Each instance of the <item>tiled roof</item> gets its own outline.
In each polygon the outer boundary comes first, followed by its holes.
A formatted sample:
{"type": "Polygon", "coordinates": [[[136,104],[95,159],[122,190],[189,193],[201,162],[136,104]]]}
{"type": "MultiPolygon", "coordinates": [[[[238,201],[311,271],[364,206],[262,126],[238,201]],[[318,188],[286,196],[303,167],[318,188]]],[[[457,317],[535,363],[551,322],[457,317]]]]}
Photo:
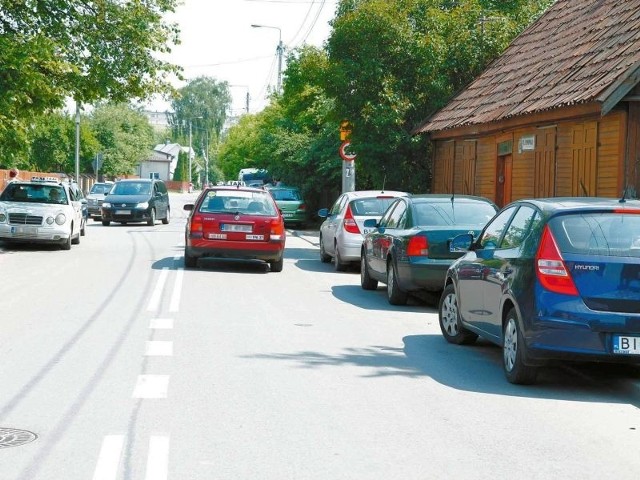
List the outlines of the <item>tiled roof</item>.
{"type": "Polygon", "coordinates": [[[447,105],[424,122],[415,132],[432,132],[470,125],[482,124],[577,104],[617,100],[620,93],[626,93],[638,83],[640,71],[640,0],[558,0],[546,13],[514,40],[501,56],[447,105]]]}

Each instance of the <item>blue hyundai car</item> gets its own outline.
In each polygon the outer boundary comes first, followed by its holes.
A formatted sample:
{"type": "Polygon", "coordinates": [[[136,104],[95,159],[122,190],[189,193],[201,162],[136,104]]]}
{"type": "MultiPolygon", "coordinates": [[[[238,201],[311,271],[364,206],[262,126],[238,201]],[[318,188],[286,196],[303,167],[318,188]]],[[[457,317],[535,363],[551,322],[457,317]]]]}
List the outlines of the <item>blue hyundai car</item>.
{"type": "Polygon", "coordinates": [[[480,336],[502,347],[504,372],[508,381],[518,384],[534,383],[540,366],[559,361],[592,361],[640,363],[640,201],[597,198],[550,198],[515,201],[499,211],[476,238],[469,234],[458,235],[451,242],[450,249],[467,251],[448,270],[439,306],[439,320],[442,334],[449,343],[470,344],[480,336]]]}

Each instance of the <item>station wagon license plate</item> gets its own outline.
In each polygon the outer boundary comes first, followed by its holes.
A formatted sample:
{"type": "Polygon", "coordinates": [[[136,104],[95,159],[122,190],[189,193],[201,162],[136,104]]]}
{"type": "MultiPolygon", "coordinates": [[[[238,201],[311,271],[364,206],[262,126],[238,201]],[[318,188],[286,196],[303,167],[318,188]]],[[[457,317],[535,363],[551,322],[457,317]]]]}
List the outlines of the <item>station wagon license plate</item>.
{"type": "Polygon", "coordinates": [[[252,227],[251,225],[243,224],[221,224],[219,228],[223,231],[238,232],[252,233],[252,227]]]}
{"type": "Polygon", "coordinates": [[[283,217],[288,218],[293,216],[293,213],[287,212],[283,212],[282,215],[283,217]]]}
{"type": "Polygon", "coordinates": [[[617,335],[613,335],[613,354],[619,354],[640,355],[640,337],[625,336],[617,335]]]}

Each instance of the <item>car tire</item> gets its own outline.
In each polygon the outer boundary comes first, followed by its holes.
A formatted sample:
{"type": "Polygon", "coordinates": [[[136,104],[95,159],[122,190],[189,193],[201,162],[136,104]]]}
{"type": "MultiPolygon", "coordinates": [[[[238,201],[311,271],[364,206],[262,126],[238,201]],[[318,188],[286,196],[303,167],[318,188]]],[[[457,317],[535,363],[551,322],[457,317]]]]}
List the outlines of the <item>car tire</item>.
{"type": "Polygon", "coordinates": [[[147,225],[152,227],[155,226],[156,220],[156,216],[155,209],[152,208],[150,213],[150,217],[147,222],[147,225]]]}
{"type": "Polygon", "coordinates": [[[170,209],[168,208],[167,207],[166,216],[163,220],[162,218],[162,224],[166,224],[165,225],[170,223],[170,209]]]}
{"type": "Polygon", "coordinates": [[[367,290],[373,290],[377,289],[378,281],[372,278],[369,273],[365,255],[364,256],[364,252],[361,256],[361,267],[360,271],[361,285],[362,289],[367,290]]]}
{"type": "Polygon", "coordinates": [[[78,232],[78,234],[74,237],[72,236],[71,244],[76,245],[80,244],[81,236],[80,232],[78,232]]]}
{"type": "Polygon", "coordinates": [[[439,323],[442,334],[449,343],[461,345],[466,344],[470,344],[476,341],[479,336],[474,333],[469,331],[462,326],[458,308],[457,297],[453,284],[448,284],[441,295],[438,307],[439,309],[439,323]]]}
{"type": "Polygon", "coordinates": [[[102,220],[102,225],[104,226],[108,226],[110,225],[110,221],[108,220],[102,220]]]}
{"type": "Polygon", "coordinates": [[[270,269],[273,272],[280,272],[283,270],[283,266],[284,260],[282,255],[278,260],[270,262],[269,261],[270,269]]]}
{"type": "Polygon", "coordinates": [[[526,347],[519,325],[517,314],[515,308],[511,308],[507,314],[503,334],[503,365],[506,378],[511,383],[525,385],[535,383],[537,375],[538,368],[530,365],[526,365],[526,347]]]}
{"type": "Polygon", "coordinates": [[[81,227],[80,234],[81,236],[85,236],[86,234],[86,220],[83,220],[81,227]]]}
{"type": "Polygon", "coordinates": [[[319,239],[320,259],[322,263],[329,263],[331,260],[331,256],[327,254],[325,250],[322,236],[321,235],[319,239]]]}
{"type": "Polygon", "coordinates": [[[184,256],[184,264],[186,268],[196,268],[197,266],[197,257],[190,255],[185,251],[184,256]]]}
{"type": "Polygon", "coordinates": [[[347,264],[342,261],[339,251],[338,245],[336,243],[335,248],[334,261],[334,265],[335,271],[340,272],[342,272],[346,270],[347,264]]]}
{"type": "Polygon", "coordinates": [[[71,235],[62,243],[61,244],[61,249],[64,250],[71,250],[72,241],[72,237],[71,235]]]}
{"type": "Polygon", "coordinates": [[[400,289],[397,283],[397,272],[392,259],[388,264],[387,269],[387,297],[390,304],[395,305],[406,305],[408,298],[408,294],[400,289]]]}

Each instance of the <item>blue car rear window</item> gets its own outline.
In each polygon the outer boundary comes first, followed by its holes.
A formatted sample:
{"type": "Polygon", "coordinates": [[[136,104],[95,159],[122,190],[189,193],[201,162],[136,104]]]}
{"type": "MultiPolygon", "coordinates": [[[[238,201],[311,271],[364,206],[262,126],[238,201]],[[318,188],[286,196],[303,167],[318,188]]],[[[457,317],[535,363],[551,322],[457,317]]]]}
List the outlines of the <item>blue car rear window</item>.
{"type": "Polygon", "coordinates": [[[624,257],[640,257],[640,214],[611,213],[587,213],[563,215],[553,218],[549,223],[560,250],[563,253],[624,257]]]}

